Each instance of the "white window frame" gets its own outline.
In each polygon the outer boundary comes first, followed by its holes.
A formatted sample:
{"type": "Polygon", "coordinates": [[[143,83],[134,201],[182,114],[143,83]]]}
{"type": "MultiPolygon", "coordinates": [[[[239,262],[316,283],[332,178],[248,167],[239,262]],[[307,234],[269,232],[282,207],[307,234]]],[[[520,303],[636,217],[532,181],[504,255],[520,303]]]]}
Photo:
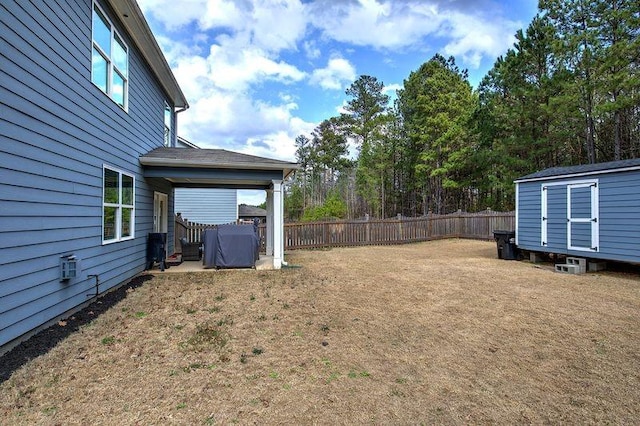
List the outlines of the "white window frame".
{"type": "Polygon", "coordinates": [[[541,185],[541,246],[544,247],[548,246],[548,232],[547,228],[548,220],[548,208],[547,203],[548,185],[541,185]]]}
{"type": "Polygon", "coordinates": [[[100,5],[95,0],[92,4],[91,18],[92,25],[91,62],[91,80],[93,84],[106,94],[119,106],[124,110],[128,112],[128,95],[129,79],[128,75],[129,63],[129,48],[121,34],[115,28],[108,15],[100,5]],[[105,52],[98,43],[94,40],[94,30],[93,25],[95,10],[97,9],[107,22],[111,33],[111,41],[110,39],[111,52],[105,52]],[[107,88],[106,92],[94,81],[93,68],[93,52],[94,48],[103,58],[107,64],[107,88]],[[127,70],[119,70],[113,60],[113,50],[116,43],[116,36],[121,42],[126,52],[127,70]],[[116,73],[123,79],[123,104],[121,105],[114,97],[114,76],[116,73]]]}
{"type": "Polygon", "coordinates": [[[102,204],[102,245],[135,239],[135,202],[136,198],[135,183],[135,175],[125,172],[119,169],[107,165],[103,165],[102,204]],[[104,198],[105,188],[105,174],[106,170],[113,172],[118,173],[118,203],[107,203],[104,198]],[[105,207],[115,208],[115,237],[111,239],[105,239],[105,207]],[[126,176],[132,179],[132,196],[133,204],[128,204],[123,203],[122,183],[122,176],[126,176]],[[122,214],[123,208],[131,210],[130,236],[122,237],[122,214]]]}
{"type": "Polygon", "coordinates": [[[599,204],[598,199],[599,195],[598,186],[598,180],[587,181],[569,184],[567,186],[567,247],[571,250],[593,252],[599,252],[599,204]],[[574,188],[584,188],[590,186],[590,218],[573,218],[571,212],[571,190],[574,188]],[[571,230],[571,223],[590,223],[591,227],[591,247],[575,246],[571,244],[572,239],[571,230]]]}

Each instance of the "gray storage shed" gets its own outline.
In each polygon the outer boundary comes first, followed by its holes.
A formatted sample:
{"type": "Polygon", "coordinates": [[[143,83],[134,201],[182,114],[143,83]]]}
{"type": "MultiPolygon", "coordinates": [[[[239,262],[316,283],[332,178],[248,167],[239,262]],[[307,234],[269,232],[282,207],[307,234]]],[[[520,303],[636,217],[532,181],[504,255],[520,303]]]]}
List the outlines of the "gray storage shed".
{"type": "Polygon", "coordinates": [[[516,179],[516,243],[519,249],[580,257],[627,262],[640,262],[640,159],[626,160],[578,166],[550,168],[516,179]]]}

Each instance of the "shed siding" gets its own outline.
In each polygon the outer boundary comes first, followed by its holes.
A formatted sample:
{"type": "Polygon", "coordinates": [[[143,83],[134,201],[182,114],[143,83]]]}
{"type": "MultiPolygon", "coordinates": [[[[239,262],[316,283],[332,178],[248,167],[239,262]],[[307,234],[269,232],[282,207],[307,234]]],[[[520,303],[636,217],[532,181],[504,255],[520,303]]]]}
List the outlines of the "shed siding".
{"type": "Polygon", "coordinates": [[[237,192],[235,189],[210,189],[188,188],[176,188],[175,193],[175,204],[176,212],[180,212],[183,218],[196,223],[215,224],[222,224],[235,222],[238,217],[237,192]]]}
{"type": "MultiPolygon", "coordinates": [[[[88,275],[99,275],[101,293],[128,280],[144,269],[146,256],[146,238],[152,228],[153,190],[169,194],[169,209],[173,206],[172,188],[166,184],[154,184],[143,179],[138,157],[163,144],[163,110],[166,97],[133,43],[105,4],[101,5],[127,43],[129,50],[129,80],[128,111],[124,111],[91,83],[91,0],[84,0],[74,3],[53,0],[45,2],[5,1],[0,6],[0,50],[3,54],[0,75],[0,246],[3,255],[0,259],[0,346],[83,305],[95,294],[95,280],[88,275]],[[135,239],[102,246],[102,182],[103,164],[135,175],[135,239]],[[80,276],[68,282],[59,282],[59,257],[69,253],[75,254],[80,262],[80,276]]],[[[172,222],[168,233],[174,232],[172,222]]]]}
{"type": "Polygon", "coordinates": [[[535,185],[526,185],[520,184],[518,191],[519,199],[517,221],[518,219],[518,232],[516,236],[518,240],[518,246],[525,247],[535,246],[540,247],[541,223],[540,218],[541,204],[540,187],[535,185]]]}
{"type": "MultiPolygon", "coordinates": [[[[558,179],[540,180],[533,182],[519,182],[518,245],[521,249],[625,262],[640,262],[640,171],[615,172],[607,171],[607,173],[589,175],[586,180],[598,180],[598,213],[599,245],[597,253],[568,249],[567,240],[567,185],[576,179],[558,179]],[[541,200],[540,193],[541,185],[553,183],[548,189],[548,247],[542,247],[540,243],[541,230],[540,225],[541,200]]],[[[572,189],[572,209],[579,209],[577,213],[573,210],[572,217],[588,215],[587,200],[587,191],[572,189]]],[[[579,233],[571,236],[573,243],[588,244],[589,229],[586,225],[574,224],[572,230],[579,233]]]]}

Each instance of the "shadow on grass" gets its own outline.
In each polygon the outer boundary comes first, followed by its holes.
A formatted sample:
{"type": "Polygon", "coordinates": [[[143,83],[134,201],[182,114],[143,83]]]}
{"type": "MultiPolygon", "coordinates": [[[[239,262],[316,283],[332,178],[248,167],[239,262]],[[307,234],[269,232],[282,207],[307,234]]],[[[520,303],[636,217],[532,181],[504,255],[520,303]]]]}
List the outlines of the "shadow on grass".
{"type": "Polygon", "coordinates": [[[18,369],[29,361],[45,354],[66,338],[98,317],[120,301],[126,298],[128,290],[137,288],[153,276],[145,274],[135,277],[127,283],[114,290],[103,295],[86,307],[64,320],[66,326],[61,326],[57,323],[37,333],[0,357],[0,383],[5,381],[18,369]]]}

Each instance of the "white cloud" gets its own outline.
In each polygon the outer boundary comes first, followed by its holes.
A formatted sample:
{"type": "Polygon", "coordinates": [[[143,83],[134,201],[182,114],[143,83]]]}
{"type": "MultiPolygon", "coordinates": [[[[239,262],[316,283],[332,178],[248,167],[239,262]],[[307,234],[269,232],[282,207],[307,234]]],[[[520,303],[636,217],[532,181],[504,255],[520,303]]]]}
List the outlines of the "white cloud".
{"type": "Polygon", "coordinates": [[[345,99],[341,102],[342,103],[335,108],[335,112],[340,115],[343,114],[349,114],[349,112],[347,109],[347,100],[345,99]]]}
{"type": "Polygon", "coordinates": [[[181,2],[180,7],[175,7],[175,0],[136,0],[145,15],[153,15],[156,19],[164,24],[167,29],[175,29],[197,20],[202,16],[202,11],[207,7],[207,0],[190,0],[181,2]]]}
{"type": "Polygon", "coordinates": [[[388,94],[390,95],[395,94],[396,91],[402,89],[403,87],[402,85],[398,84],[392,84],[385,86],[383,89],[383,93],[388,94]]]}
{"type": "Polygon", "coordinates": [[[251,46],[247,46],[242,49],[235,49],[225,45],[212,45],[210,53],[207,59],[210,69],[210,77],[216,86],[226,89],[239,91],[246,90],[248,86],[268,80],[278,81],[282,83],[300,81],[305,77],[305,73],[293,66],[282,61],[276,61],[269,57],[265,52],[251,46]]]}
{"type": "Polygon", "coordinates": [[[361,46],[369,46],[388,49],[403,48],[413,45],[424,36],[437,30],[443,19],[438,13],[437,7],[425,2],[397,2],[392,1],[378,2],[374,0],[361,0],[357,2],[319,2],[313,3],[309,6],[313,11],[314,19],[312,23],[324,32],[326,37],[339,41],[361,46]]]}
{"type": "Polygon", "coordinates": [[[212,89],[213,84],[210,78],[210,68],[206,59],[199,56],[184,56],[174,60],[173,72],[177,79],[183,92],[190,103],[197,100],[204,93],[212,89]]]}
{"type": "Polygon", "coordinates": [[[472,68],[477,69],[481,61],[484,56],[495,58],[504,52],[515,40],[514,34],[522,24],[511,21],[504,21],[499,25],[493,22],[484,20],[480,17],[470,16],[459,13],[454,13],[449,16],[450,27],[440,33],[453,39],[443,47],[443,51],[447,56],[451,55],[461,59],[472,68]]]}
{"type": "MultiPolygon", "coordinates": [[[[193,132],[192,125],[199,129],[198,140],[208,135],[217,136],[217,140],[226,140],[230,138],[237,140],[245,140],[260,134],[279,131],[286,129],[292,116],[291,111],[295,107],[289,104],[277,105],[271,105],[264,102],[254,100],[247,96],[232,92],[214,91],[199,98],[181,118],[181,131],[193,132]]],[[[204,141],[208,143],[216,143],[215,136],[212,141],[204,141]]]]}
{"type": "Polygon", "coordinates": [[[329,60],[326,67],[314,70],[309,83],[317,85],[325,89],[338,90],[343,88],[346,84],[350,84],[356,79],[356,72],[355,68],[347,59],[336,57],[329,60]]]}
{"type": "Polygon", "coordinates": [[[495,57],[501,54],[512,44],[515,31],[522,26],[520,22],[505,19],[498,14],[481,9],[478,4],[473,8],[463,2],[423,1],[394,1],[360,0],[352,2],[334,2],[328,1],[314,2],[309,6],[313,13],[314,19],[312,23],[321,30],[326,38],[359,46],[369,46],[376,49],[397,50],[412,50],[416,49],[438,51],[447,55],[460,56],[463,63],[472,68],[478,68],[483,57],[495,57]],[[442,49],[437,45],[438,39],[427,39],[435,36],[441,40],[449,40],[442,49]]]}
{"type": "Polygon", "coordinates": [[[242,39],[249,41],[252,45],[269,52],[278,52],[284,49],[296,49],[297,44],[304,35],[307,27],[307,20],[304,5],[298,0],[265,0],[240,2],[235,0],[182,0],[177,5],[175,0],[137,0],[145,14],[150,14],[165,26],[169,31],[175,31],[191,23],[196,23],[198,28],[202,31],[214,30],[221,31],[227,31],[242,39]]]}
{"type": "MultiPolygon", "coordinates": [[[[189,0],[196,2],[200,1],[205,3],[202,9],[205,12],[198,16],[197,20],[200,28],[204,30],[211,29],[217,27],[223,27],[238,30],[244,28],[246,20],[246,11],[238,7],[243,4],[232,0],[189,0]]],[[[170,10],[182,7],[185,1],[181,1],[179,7],[176,7],[175,1],[167,0],[172,3],[172,7],[167,8],[170,10]]]]}
{"type": "Polygon", "coordinates": [[[206,96],[201,97],[185,112],[180,115],[180,132],[188,140],[204,148],[224,148],[246,153],[290,161],[295,161],[294,139],[298,134],[307,134],[315,127],[314,123],[307,122],[293,115],[298,105],[294,102],[290,102],[274,105],[261,101],[257,101],[244,94],[214,90],[206,96]]]}
{"type": "Polygon", "coordinates": [[[312,60],[314,59],[318,59],[321,55],[321,50],[317,47],[317,43],[313,40],[305,40],[303,43],[303,47],[307,58],[312,60]]]}
{"type": "Polygon", "coordinates": [[[285,49],[292,50],[296,50],[297,44],[305,34],[307,23],[306,12],[301,2],[297,0],[261,0],[255,2],[250,22],[247,23],[248,28],[253,31],[253,43],[260,47],[270,51],[275,52],[285,49]]]}
{"type": "Polygon", "coordinates": [[[397,92],[398,90],[403,89],[403,85],[399,84],[391,84],[389,85],[384,87],[383,89],[383,93],[388,95],[389,97],[389,101],[388,106],[392,107],[394,103],[398,96],[397,97],[397,92]]]}

